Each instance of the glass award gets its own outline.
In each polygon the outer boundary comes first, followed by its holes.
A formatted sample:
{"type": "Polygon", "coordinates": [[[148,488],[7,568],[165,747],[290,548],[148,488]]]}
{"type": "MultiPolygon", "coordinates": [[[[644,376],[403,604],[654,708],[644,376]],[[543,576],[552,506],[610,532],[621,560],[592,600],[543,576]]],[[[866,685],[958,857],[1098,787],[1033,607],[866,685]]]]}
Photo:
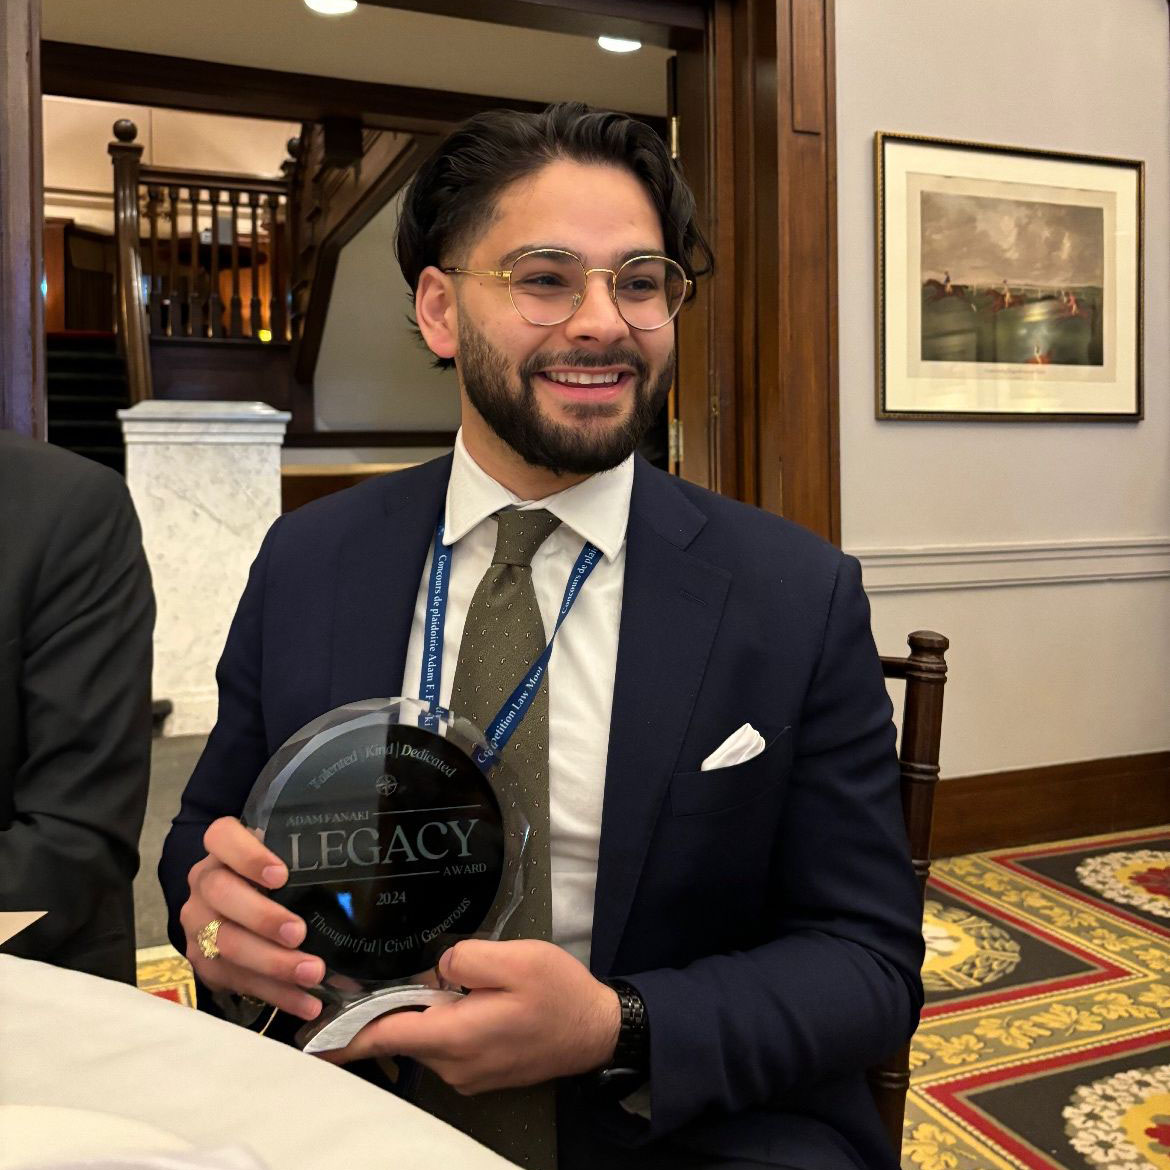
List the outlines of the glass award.
{"type": "Polygon", "coordinates": [[[301,949],[324,960],[326,976],[311,992],[324,1002],[323,1012],[297,1032],[296,1042],[309,1053],[343,1048],[366,1023],[388,1012],[457,999],[463,992],[441,984],[435,965],[443,951],[464,937],[498,938],[522,899],[531,828],[523,808],[507,793],[520,790],[508,781],[508,768],[475,725],[453,713],[409,697],[361,701],[329,711],[291,736],[268,762],[249,795],[242,819],[289,868],[288,882],[268,895],[306,921],[307,934],[301,949]]]}

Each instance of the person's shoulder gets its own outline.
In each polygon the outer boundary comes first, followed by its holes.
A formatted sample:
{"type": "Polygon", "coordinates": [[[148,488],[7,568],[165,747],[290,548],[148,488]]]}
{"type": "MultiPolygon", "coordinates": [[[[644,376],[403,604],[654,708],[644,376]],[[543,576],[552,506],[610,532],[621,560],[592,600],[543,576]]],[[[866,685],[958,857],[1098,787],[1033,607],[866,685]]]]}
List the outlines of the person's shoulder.
{"type": "Polygon", "coordinates": [[[114,470],[59,446],[6,431],[0,431],[0,494],[22,509],[33,509],[68,504],[70,514],[104,510],[115,504],[128,503],[129,495],[124,479],[114,470]]]}
{"type": "Polygon", "coordinates": [[[701,512],[706,520],[700,537],[708,541],[734,541],[737,545],[747,541],[763,552],[780,552],[800,563],[811,563],[835,566],[844,555],[839,548],[807,528],[786,518],[671,475],[670,480],[691,504],[701,512]]]}

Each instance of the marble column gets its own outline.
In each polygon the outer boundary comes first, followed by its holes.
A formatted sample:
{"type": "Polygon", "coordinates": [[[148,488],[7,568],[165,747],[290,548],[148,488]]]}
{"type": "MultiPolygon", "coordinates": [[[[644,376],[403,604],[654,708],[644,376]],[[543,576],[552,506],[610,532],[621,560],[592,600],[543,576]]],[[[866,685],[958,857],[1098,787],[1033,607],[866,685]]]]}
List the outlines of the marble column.
{"type": "Polygon", "coordinates": [[[290,415],[259,402],[206,402],[149,400],[119,412],[126,444],[126,479],[141,522],[157,602],[153,696],[173,702],[173,712],[163,728],[166,735],[206,734],[215,722],[217,706],[215,669],[250,566],[266,532],[281,510],[281,444],[290,415]]]}

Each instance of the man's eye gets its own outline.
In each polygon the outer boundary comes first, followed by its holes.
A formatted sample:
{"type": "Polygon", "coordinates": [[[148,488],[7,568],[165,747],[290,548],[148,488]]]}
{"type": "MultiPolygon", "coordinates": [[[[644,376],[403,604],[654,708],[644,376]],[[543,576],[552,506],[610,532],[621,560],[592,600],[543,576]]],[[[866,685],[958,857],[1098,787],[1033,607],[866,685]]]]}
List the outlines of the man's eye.
{"type": "Polygon", "coordinates": [[[657,295],[661,290],[659,282],[650,277],[644,276],[637,276],[623,281],[619,287],[619,294],[643,297],[657,295]]]}
{"type": "Polygon", "coordinates": [[[563,291],[569,287],[568,281],[561,275],[551,272],[526,275],[518,283],[520,288],[524,291],[536,292],[563,291]]]}

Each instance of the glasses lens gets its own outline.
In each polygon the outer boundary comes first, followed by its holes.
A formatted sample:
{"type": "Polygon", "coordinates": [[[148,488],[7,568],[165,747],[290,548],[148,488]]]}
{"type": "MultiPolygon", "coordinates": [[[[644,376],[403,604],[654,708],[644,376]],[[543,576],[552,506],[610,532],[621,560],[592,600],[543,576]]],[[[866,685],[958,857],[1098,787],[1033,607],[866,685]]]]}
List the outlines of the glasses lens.
{"type": "Polygon", "coordinates": [[[686,289],[686,276],[680,265],[664,257],[641,257],[629,261],[617,272],[616,291],[618,307],[626,321],[633,327],[646,330],[660,328],[672,319],[681,308],[686,289]]]}
{"type": "Polygon", "coordinates": [[[517,259],[512,268],[510,280],[510,291],[513,303],[520,314],[531,323],[539,325],[558,324],[571,316],[579,304],[585,289],[585,273],[580,263],[573,255],[554,250],[529,253],[517,259]]]}

